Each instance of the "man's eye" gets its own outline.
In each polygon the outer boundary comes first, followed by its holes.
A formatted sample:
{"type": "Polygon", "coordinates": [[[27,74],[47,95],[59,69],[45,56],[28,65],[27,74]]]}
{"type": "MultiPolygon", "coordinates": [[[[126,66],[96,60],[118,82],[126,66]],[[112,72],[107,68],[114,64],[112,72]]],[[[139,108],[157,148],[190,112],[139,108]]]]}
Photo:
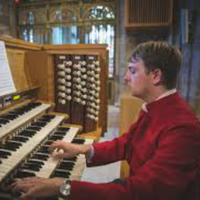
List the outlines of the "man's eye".
{"type": "Polygon", "coordinates": [[[129,67],[129,71],[133,74],[135,74],[135,70],[131,67],[129,67]]]}

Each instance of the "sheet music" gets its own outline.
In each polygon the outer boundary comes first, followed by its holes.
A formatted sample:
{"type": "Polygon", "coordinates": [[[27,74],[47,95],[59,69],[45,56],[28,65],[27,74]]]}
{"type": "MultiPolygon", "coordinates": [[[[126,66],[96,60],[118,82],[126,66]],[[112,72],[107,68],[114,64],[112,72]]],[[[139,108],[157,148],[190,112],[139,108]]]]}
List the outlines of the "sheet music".
{"type": "Polygon", "coordinates": [[[6,95],[11,93],[16,92],[16,90],[12,76],[10,69],[6,52],[5,43],[2,41],[0,41],[0,96],[6,95]]]}

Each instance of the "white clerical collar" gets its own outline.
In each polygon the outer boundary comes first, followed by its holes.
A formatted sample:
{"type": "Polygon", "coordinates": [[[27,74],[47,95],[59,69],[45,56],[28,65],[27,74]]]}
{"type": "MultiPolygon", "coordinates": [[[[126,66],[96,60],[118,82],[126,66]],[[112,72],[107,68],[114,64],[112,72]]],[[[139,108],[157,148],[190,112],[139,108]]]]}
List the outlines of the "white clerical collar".
{"type": "MultiPolygon", "coordinates": [[[[167,91],[161,95],[156,99],[154,100],[156,101],[170,95],[175,93],[178,91],[176,89],[172,89],[167,91]]],[[[146,108],[147,103],[143,103],[142,106],[142,110],[146,112],[148,112],[147,107],[146,108]]]]}

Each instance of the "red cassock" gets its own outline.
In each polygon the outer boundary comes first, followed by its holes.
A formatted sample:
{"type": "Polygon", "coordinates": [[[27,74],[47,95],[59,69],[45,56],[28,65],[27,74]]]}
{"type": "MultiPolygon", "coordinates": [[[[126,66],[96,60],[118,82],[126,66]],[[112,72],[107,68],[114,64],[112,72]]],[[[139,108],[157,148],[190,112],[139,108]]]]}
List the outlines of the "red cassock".
{"type": "Polygon", "coordinates": [[[69,200],[200,200],[200,178],[198,174],[199,169],[200,151],[200,124],[197,118],[192,113],[189,108],[178,94],[175,93],[147,105],[148,112],[142,111],[136,123],[132,125],[128,132],[120,137],[110,141],[94,144],[94,155],[91,163],[88,163],[88,166],[99,166],[122,160],[127,160],[130,166],[130,175],[126,179],[113,182],[100,184],[77,181],[72,181],[72,188],[69,200]]]}

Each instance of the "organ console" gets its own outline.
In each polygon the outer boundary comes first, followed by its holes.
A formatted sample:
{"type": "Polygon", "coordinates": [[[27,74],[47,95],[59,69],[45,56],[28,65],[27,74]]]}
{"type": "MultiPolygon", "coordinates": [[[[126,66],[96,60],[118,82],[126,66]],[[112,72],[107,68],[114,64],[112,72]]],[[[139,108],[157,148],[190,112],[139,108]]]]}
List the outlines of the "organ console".
{"type": "Polygon", "coordinates": [[[7,191],[7,187],[14,179],[34,176],[46,178],[55,177],[61,177],[68,178],[72,180],[79,180],[83,172],[85,165],[85,157],[81,155],[71,158],[65,158],[61,160],[54,160],[48,151],[49,145],[56,140],[63,140],[78,144],[90,144],[99,138],[106,129],[107,107],[106,92],[107,60],[107,51],[105,45],[74,45],[63,45],[53,46],[32,44],[19,40],[8,38],[0,37],[1,40],[5,41],[8,58],[14,82],[17,92],[0,96],[0,200],[12,200],[17,199],[7,191]]]}

